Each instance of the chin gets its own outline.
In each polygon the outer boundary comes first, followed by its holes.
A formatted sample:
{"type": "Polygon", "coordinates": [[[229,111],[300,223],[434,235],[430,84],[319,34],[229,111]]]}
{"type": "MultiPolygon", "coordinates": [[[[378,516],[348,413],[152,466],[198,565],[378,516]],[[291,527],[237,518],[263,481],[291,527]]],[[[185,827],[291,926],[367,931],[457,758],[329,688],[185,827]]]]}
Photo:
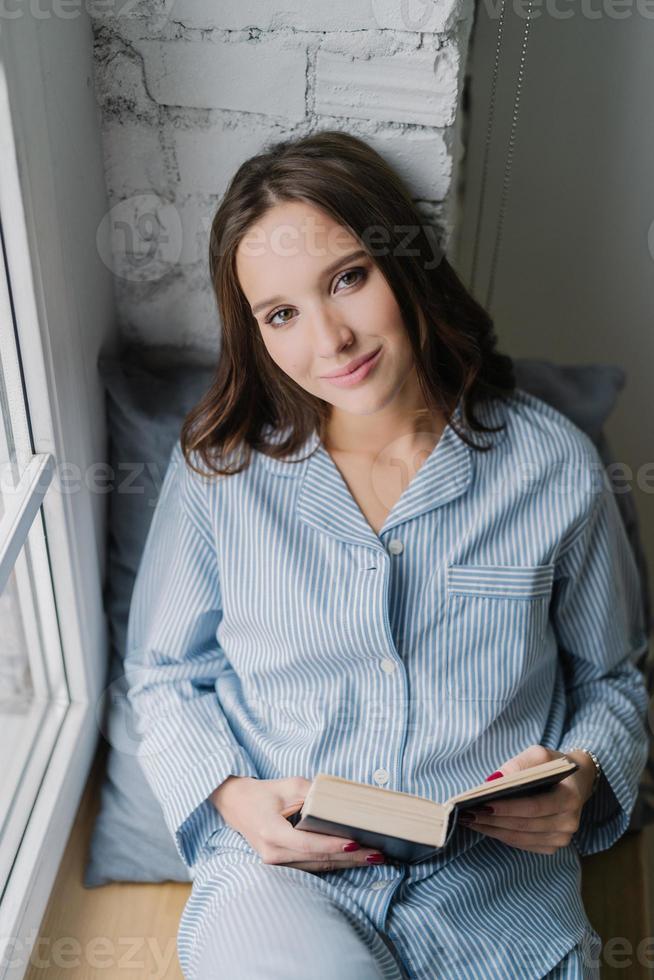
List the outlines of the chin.
{"type": "Polygon", "coordinates": [[[385,400],[378,397],[374,399],[368,395],[365,399],[361,398],[358,402],[354,398],[349,402],[345,402],[341,405],[334,405],[338,408],[353,415],[372,415],[384,408],[385,400]]]}

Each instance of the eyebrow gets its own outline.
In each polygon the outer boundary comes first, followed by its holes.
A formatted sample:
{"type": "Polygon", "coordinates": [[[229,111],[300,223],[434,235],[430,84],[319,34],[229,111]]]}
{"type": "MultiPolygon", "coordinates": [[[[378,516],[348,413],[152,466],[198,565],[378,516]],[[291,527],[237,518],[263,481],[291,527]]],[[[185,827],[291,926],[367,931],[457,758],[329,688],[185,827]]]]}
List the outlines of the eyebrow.
{"type": "MultiPolygon", "coordinates": [[[[368,253],[363,249],[359,249],[338,259],[326,267],[321,273],[321,277],[325,277],[329,275],[345,263],[361,257],[367,256],[368,253]]],[[[284,300],[284,296],[276,296],[258,303],[251,309],[254,316],[266,307],[273,304],[284,300]]]]}

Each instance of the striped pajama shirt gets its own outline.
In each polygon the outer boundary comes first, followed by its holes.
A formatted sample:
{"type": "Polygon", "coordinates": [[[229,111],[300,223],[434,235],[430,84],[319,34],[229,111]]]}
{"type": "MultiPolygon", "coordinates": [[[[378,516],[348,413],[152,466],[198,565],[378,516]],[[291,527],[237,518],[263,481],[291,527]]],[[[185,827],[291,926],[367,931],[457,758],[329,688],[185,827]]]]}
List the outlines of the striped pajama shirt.
{"type": "Polygon", "coordinates": [[[139,760],[194,884],[177,933],[180,964],[188,980],[331,976],[376,977],[554,980],[595,977],[601,939],[589,923],[580,894],[580,856],[606,849],[626,831],[647,753],[647,691],[635,661],[647,647],[636,564],[600,457],[590,438],[550,406],[519,388],[508,401],[486,401],[475,413],[486,425],[506,424],[502,432],[472,435],[476,442],[493,444],[486,454],[470,449],[448,425],[375,534],[316,432],[299,451],[279,461],[256,452],[243,474],[205,479],[185,465],[179,440],[172,451],[134,585],[128,625],[126,672],[140,740],[139,760]],[[420,864],[367,866],[319,873],[264,863],[245,838],[223,820],[207,797],[230,774],[269,779],[324,772],[441,801],[477,783],[531,743],[563,751],[578,746],[593,748],[603,767],[600,786],[586,804],[571,843],[552,854],[529,853],[460,825],[443,851],[420,864]],[[309,972],[310,955],[325,973],[309,972]]]}

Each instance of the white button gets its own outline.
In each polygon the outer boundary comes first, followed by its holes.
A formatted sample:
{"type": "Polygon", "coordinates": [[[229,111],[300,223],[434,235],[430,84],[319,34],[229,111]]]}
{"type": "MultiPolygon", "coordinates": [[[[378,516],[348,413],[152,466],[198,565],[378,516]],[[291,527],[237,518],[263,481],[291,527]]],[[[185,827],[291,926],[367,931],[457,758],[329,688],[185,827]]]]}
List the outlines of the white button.
{"type": "Polygon", "coordinates": [[[389,540],[387,548],[390,553],[394,555],[398,555],[402,553],[404,549],[404,546],[401,540],[393,538],[389,540]]]}
{"type": "Polygon", "coordinates": [[[388,771],[382,768],[378,768],[373,774],[373,778],[378,785],[382,785],[388,782],[389,776],[388,771]]]}
{"type": "Polygon", "coordinates": [[[374,882],[369,886],[373,890],[380,890],[386,886],[387,882],[383,880],[379,880],[374,882]]]}
{"type": "Polygon", "coordinates": [[[390,674],[395,671],[396,667],[395,663],[392,659],[388,658],[384,658],[381,662],[381,667],[383,671],[390,674]]]}

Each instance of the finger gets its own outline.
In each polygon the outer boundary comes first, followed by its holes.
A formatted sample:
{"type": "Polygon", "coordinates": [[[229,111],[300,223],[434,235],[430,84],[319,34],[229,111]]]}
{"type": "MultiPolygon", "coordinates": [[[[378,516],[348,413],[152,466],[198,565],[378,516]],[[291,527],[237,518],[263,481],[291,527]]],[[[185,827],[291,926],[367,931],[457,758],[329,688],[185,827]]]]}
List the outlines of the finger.
{"type": "Polygon", "coordinates": [[[513,757],[497,767],[504,775],[512,774],[535,765],[548,761],[552,758],[557,757],[555,753],[543,746],[538,744],[532,744],[513,757]]]}
{"type": "MultiPolygon", "coordinates": [[[[325,860],[334,861],[346,865],[353,865],[377,863],[389,863],[390,859],[377,849],[360,847],[355,850],[346,851],[345,846],[349,841],[339,837],[339,842],[330,850],[324,849],[298,850],[297,846],[293,848],[276,849],[282,856],[279,861],[287,864],[289,860],[302,860],[308,862],[320,862],[325,860]],[[382,859],[371,862],[367,858],[373,857],[378,858],[380,854],[382,859]]],[[[309,832],[305,832],[308,837],[309,832]]]]}
{"type": "Polygon", "coordinates": [[[277,862],[289,867],[296,867],[303,870],[316,871],[326,871],[341,870],[348,867],[355,867],[362,866],[369,867],[372,865],[364,859],[365,857],[360,858],[350,855],[346,855],[342,858],[337,855],[330,855],[318,860],[311,860],[291,861],[277,862]]]}
{"type": "Polygon", "coordinates": [[[308,831],[299,830],[291,825],[287,819],[280,814],[276,814],[272,817],[267,819],[267,824],[270,828],[271,843],[276,847],[298,854],[305,854],[309,860],[313,855],[317,858],[324,854],[331,854],[342,853],[343,846],[350,842],[351,838],[345,838],[308,831]]]}
{"type": "Polygon", "coordinates": [[[336,871],[348,866],[346,865],[339,866],[333,861],[324,861],[322,862],[283,862],[284,867],[296,868],[302,870],[313,873],[336,871]]]}
{"type": "Polygon", "coordinates": [[[499,816],[478,813],[472,821],[461,820],[466,825],[475,828],[479,826],[488,826],[500,829],[530,833],[540,833],[573,832],[577,829],[578,821],[572,813],[568,814],[557,813],[551,816],[539,818],[499,816]]]}
{"type": "Polygon", "coordinates": [[[477,825],[476,820],[472,827],[479,832],[511,845],[528,849],[535,847],[559,847],[566,846],[569,842],[569,835],[559,832],[540,834],[533,834],[500,829],[484,824],[477,825]]]}
{"type": "Polygon", "coordinates": [[[476,827],[478,823],[487,824],[492,827],[502,827],[507,830],[519,830],[531,833],[554,833],[558,830],[566,830],[575,831],[579,824],[579,809],[560,811],[544,817],[518,816],[499,813],[486,813],[481,809],[473,809],[468,812],[475,818],[467,821],[462,813],[462,823],[476,827]]]}
{"type": "MultiPolygon", "coordinates": [[[[505,816],[510,817],[533,818],[551,816],[573,809],[575,801],[574,794],[570,794],[568,787],[563,788],[563,784],[559,784],[549,791],[523,797],[494,799],[488,803],[493,809],[493,816],[505,816]]],[[[474,811],[475,806],[469,808],[474,811]]]]}
{"type": "Polygon", "coordinates": [[[372,855],[379,856],[382,852],[362,847],[358,852],[344,852],[328,854],[323,854],[309,858],[295,854],[290,856],[290,860],[285,860],[275,863],[282,863],[287,866],[297,866],[326,869],[330,867],[337,868],[363,866],[369,867],[374,863],[390,863],[389,859],[371,862],[367,859],[372,855]]]}
{"type": "Polygon", "coordinates": [[[349,838],[299,830],[291,826],[285,818],[277,814],[278,819],[270,818],[270,825],[273,831],[269,844],[279,856],[274,863],[288,863],[288,859],[300,859],[308,862],[335,859],[344,864],[355,865],[363,863],[368,855],[380,853],[379,849],[361,847],[357,850],[345,852],[344,847],[353,841],[349,838]]]}
{"type": "Polygon", "coordinates": [[[299,800],[283,808],[281,812],[282,816],[287,819],[302,808],[304,800],[299,800]]]}

